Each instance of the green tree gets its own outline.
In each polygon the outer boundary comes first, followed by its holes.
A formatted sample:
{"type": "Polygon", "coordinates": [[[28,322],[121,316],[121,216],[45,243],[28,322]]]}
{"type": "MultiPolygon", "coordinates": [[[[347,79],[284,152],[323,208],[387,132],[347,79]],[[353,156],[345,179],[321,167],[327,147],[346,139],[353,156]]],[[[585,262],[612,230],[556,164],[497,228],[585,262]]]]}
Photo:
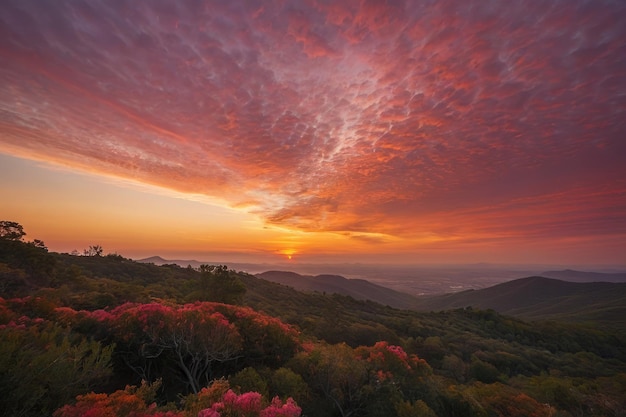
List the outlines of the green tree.
{"type": "Polygon", "coordinates": [[[469,371],[471,378],[484,383],[493,383],[499,380],[499,371],[495,366],[490,363],[481,360],[474,356],[470,366],[469,371]]]}
{"type": "Polygon", "coordinates": [[[364,412],[367,405],[367,398],[371,391],[368,381],[368,374],[367,363],[356,356],[354,350],[345,344],[329,345],[321,344],[310,352],[303,352],[297,355],[292,362],[293,368],[303,376],[308,385],[329,402],[342,417],[354,416],[364,412]]]}
{"type": "Polygon", "coordinates": [[[425,402],[421,400],[417,400],[416,402],[404,401],[395,404],[395,410],[398,417],[438,417],[435,413],[425,402]]]}
{"type": "Polygon", "coordinates": [[[283,398],[288,397],[293,397],[297,402],[302,403],[309,397],[309,387],[301,376],[288,368],[282,367],[272,373],[272,377],[270,383],[271,390],[274,394],[283,398]]]}
{"type": "Polygon", "coordinates": [[[267,383],[257,371],[252,367],[246,367],[228,379],[231,387],[238,389],[236,390],[241,393],[251,391],[255,391],[260,393],[266,397],[269,395],[269,391],[267,383]]]}
{"type": "Polygon", "coordinates": [[[240,304],[247,289],[234,271],[229,271],[226,265],[201,265],[200,268],[201,275],[198,289],[190,294],[190,298],[201,301],[209,301],[220,302],[228,304],[240,304]]]}

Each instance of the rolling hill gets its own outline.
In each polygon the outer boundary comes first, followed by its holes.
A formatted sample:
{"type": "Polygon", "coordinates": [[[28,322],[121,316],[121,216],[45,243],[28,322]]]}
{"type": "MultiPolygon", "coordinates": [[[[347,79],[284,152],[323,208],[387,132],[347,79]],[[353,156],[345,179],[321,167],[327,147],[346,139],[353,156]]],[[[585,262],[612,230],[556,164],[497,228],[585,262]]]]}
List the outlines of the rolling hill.
{"type": "MultiPolygon", "coordinates": [[[[257,278],[284,285],[301,292],[327,294],[338,294],[351,297],[357,300],[368,300],[395,308],[422,311],[438,311],[469,307],[480,309],[492,309],[500,313],[532,320],[544,319],[594,323],[622,332],[626,327],[626,273],[605,273],[568,270],[547,271],[538,276],[516,279],[484,288],[440,295],[415,296],[361,279],[349,279],[339,275],[304,275],[288,271],[272,270],[256,274],[257,278]]],[[[138,261],[157,264],[178,263],[183,261],[169,261],[156,257],[138,261]]]]}
{"type": "Polygon", "coordinates": [[[418,310],[444,310],[469,306],[482,309],[492,309],[501,313],[529,319],[555,319],[571,321],[591,321],[611,324],[622,329],[626,328],[626,283],[592,282],[581,283],[561,281],[556,279],[535,276],[515,280],[478,290],[470,290],[452,294],[419,298],[418,310]]]}
{"type": "Polygon", "coordinates": [[[548,271],[541,273],[541,276],[567,281],[576,282],[612,282],[617,283],[622,282],[622,283],[626,282],[626,272],[613,272],[609,273],[605,272],[592,272],[567,269],[566,270],[552,271],[548,271]]]}
{"type": "Polygon", "coordinates": [[[256,277],[262,279],[291,287],[299,291],[308,292],[314,292],[345,295],[350,296],[358,300],[368,300],[396,308],[405,309],[412,309],[417,305],[418,301],[417,297],[381,286],[362,279],[350,279],[337,275],[319,275],[315,276],[301,275],[293,272],[281,271],[267,271],[262,273],[256,274],[256,277]]]}

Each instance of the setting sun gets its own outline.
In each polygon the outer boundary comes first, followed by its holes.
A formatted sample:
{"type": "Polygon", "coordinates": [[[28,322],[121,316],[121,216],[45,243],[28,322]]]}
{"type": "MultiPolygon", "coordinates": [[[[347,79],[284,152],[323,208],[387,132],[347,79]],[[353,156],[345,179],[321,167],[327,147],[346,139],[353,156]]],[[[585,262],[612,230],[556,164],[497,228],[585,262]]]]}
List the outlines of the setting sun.
{"type": "Polygon", "coordinates": [[[287,260],[292,260],[293,256],[298,252],[294,249],[283,249],[285,250],[280,250],[279,253],[287,258],[287,260]]]}

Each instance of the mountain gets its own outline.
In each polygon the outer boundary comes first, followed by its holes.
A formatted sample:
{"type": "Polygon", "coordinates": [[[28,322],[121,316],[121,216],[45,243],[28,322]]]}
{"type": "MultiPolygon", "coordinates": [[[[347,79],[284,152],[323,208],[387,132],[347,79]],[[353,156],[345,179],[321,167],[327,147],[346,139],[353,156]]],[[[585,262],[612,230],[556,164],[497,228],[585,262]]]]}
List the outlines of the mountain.
{"type": "MultiPolygon", "coordinates": [[[[174,261],[169,261],[159,256],[152,256],[152,257],[136,260],[136,262],[143,263],[151,263],[156,265],[159,266],[166,264],[173,263],[177,263],[174,261]]],[[[191,262],[196,262],[194,261],[188,261],[191,262]]]]}
{"type": "Polygon", "coordinates": [[[514,280],[479,290],[471,290],[445,295],[419,298],[418,310],[443,310],[470,306],[481,309],[492,309],[501,313],[529,319],[555,319],[573,321],[593,321],[601,323],[609,323],[622,329],[626,328],[626,283],[592,282],[581,283],[564,281],[543,277],[536,276],[514,280]]]}
{"type": "Polygon", "coordinates": [[[262,272],[271,269],[281,267],[279,264],[271,264],[263,263],[259,264],[255,263],[229,262],[202,261],[192,260],[175,260],[165,259],[159,256],[153,256],[147,258],[134,260],[137,262],[142,263],[153,264],[158,266],[165,265],[178,265],[184,268],[189,266],[193,268],[198,268],[202,265],[217,265],[226,264],[229,269],[253,274],[262,272]]]}
{"type": "Polygon", "coordinates": [[[370,282],[362,279],[348,279],[342,276],[336,275],[319,275],[315,276],[303,275],[294,272],[280,271],[267,271],[262,273],[256,274],[256,277],[262,279],[291,287],[299,291],[310,292],[314,291],[322,293],[339,294],[353,297],[358,300],[370,300],[384,305],[388,305],[395,308],[410,309],[416,306],[418,299],[412,295],[390,289],[370,282]]]}
{"type": "Polygon", "coordinates": [[[617,283],[622,282],[622,283],[626,282],[626,272],[621,272],[605,273],[581,271],[566,269],[567,270],[551,271],[542,272],[541,276],[567,281],[576,282],[613,282],[617,283]]]}

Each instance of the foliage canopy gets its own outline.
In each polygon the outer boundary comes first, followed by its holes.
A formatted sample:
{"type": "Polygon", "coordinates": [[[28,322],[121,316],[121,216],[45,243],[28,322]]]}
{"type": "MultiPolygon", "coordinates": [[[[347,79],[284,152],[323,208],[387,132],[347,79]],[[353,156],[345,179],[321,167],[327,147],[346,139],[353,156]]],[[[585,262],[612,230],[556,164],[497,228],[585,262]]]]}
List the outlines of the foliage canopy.
{"type": "Polygon", "coordinates": [[[52,253],[29,242],[2,238],[0,242],[0,414],[12,417],[55,413],[56,417],[85,415],[186,416],[438,416],[617,416],[626,413],[626,351],[623,336],[596,326],[555,322],[528,322],[489,311],[468,308],[426,313],[392,308],[344,296],[304,293],[220,266],[205,266],[198,270],[171,265],[141,264],[117,255],[86,256],[52,253]]]}

